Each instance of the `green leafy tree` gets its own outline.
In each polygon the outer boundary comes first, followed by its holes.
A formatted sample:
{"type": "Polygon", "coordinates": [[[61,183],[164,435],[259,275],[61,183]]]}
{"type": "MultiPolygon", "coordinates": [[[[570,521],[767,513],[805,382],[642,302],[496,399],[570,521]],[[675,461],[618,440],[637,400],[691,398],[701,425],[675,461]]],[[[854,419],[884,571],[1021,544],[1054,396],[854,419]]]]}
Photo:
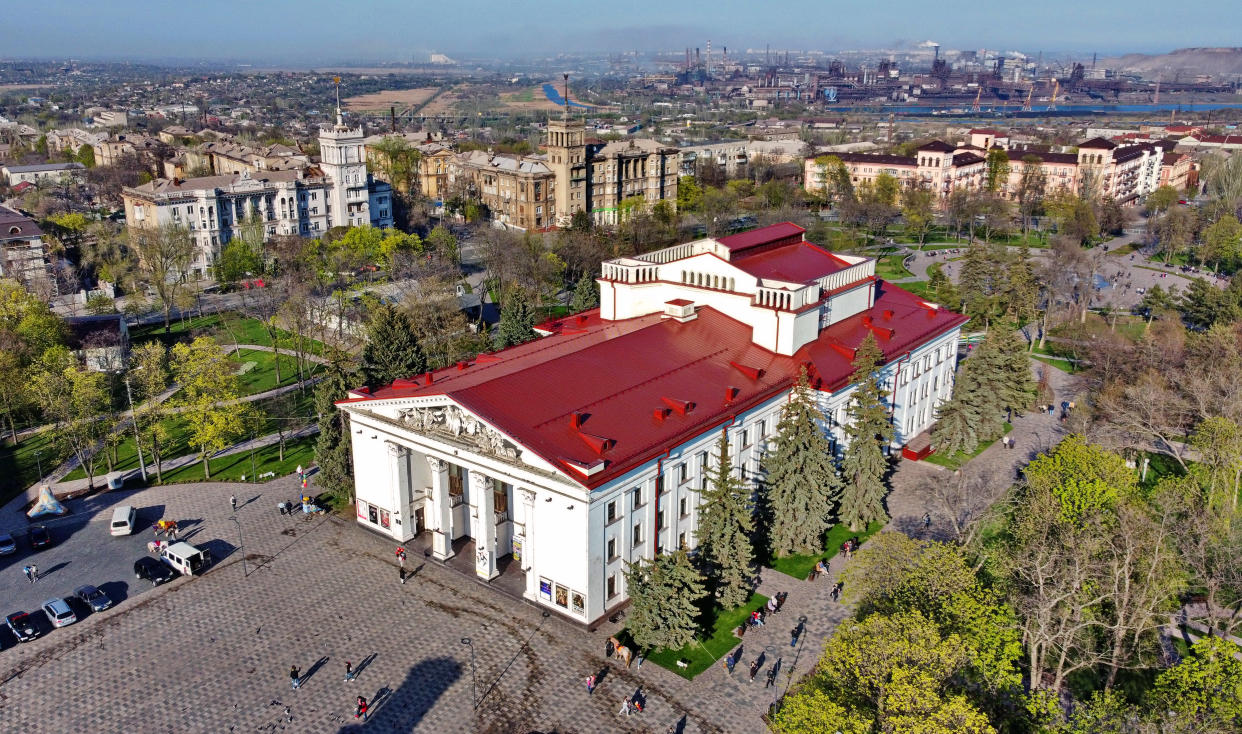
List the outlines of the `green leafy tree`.
{"type": "Polygon", "coordinates": [[[318,419],[319,433],[316,440],[315,451],[316,462],[319,468],[317,483],[342,500],[342,504],[353,501],[352,455],[346,414],[335,407],[335,401],[345,399],[347,390],[344,374],[339,368],[335,368],[315,387],[314,404],[318,419]]]}
{"type": "Polygon", "coordinates": [[[1232,420],[1223,416],[1211,416],[1200,423],[1195,429],[1191,437],[1191,444],[1200,452],[1200,460],[1195,466],[1195,471],[1207,491],[1213,512],[1237,511],[1238,495],[1242,488],[1242,427],[1232,420]]]}
{"type": "Polygon", "coordinates": [[[1242,662],[1237,659],[1238,648],[1232,642],[1209,636],[1195,643],[1188,658],[1158,676],[1150,696],[1156,710],[1170,710],[1202,727],[1237,731],[1242,728],[1242,662]]]}
{"type": "Polygon", "coordinates": [[[236,283],[262,271],[262,265],[259,255],[242,239],[238,238],[230,241],[223,249],[215,265],[215,275],[217,280],[223,283],[236,283]]]}
{"type": "Polygon", "coordinates": [[[185,284],[185,277],[195,254],[196,246],[188,230],[181,226],[167,225],[152,229],[142,228],[130,228],[128,237],[130,250],[135,253],[143,279],[156,293],[163,315],[165,333],[169,332],[171,312],[177,305],[185,284]]]}
{"type": "Polygon", "coordinates": [[[984,187],[987,192],[1004,194],[1007,186],[1010,174],[1010,165],[1008,155],[1005,150],[998,148],[992,148],[986,155],[986,164],[984,187]]]}
{"type": "Polygon", "coordinates": [[[706,594],[704,579],[691,562],[686,551],[683,549],[660,555],[653,560],[641,559],[634,563],[628,563],[625,572],[626,588],[630,601],[627,628],[636,643],[642,650],[679,649],[693,642],[698,626],[699,606],[706,594]]]}
{"type": "Polygon", "coordinates": [[[763,462],[767,475],[760,489],[771,556],[782,556],[791,553],[816,553],[824,550],[825,533],[831,525],[832,513],[843,487],[833,459],[833,449],[824,432],[825,418],[809,385],[807,372],[804,367],[789,401],[783,408],[772,445],[763,462]]]}
{"type": "Polygon", "coordinates": [[[734,472],[727,434],[723,431],[717,445],[716,465],[710,470],[706,488],[700,491],[700,500],[697,536],[699,553],[716,585],[716,595],[723,607],[727,609],[738,607],[748,599],[753,589],[754,567],[754,553],[750,536],[754,529],[753,513],[747,488],[734,472]]]}
{"type": "Polygon", "coordinates": [[[366,385],[371,388],[389,384],[398,378],[408,378],[427,371],[426,357],[416,337],[415,327],[404,312],[386,304],[381,306],[373,316],[367,330],[367,342],[362,351],[360,373],[366,385]]]}
{"type": "Polygon", "coordinates": [[[535,321],[535,312],[528,299],[524,290],[515,287],[505,299],[501,309],[496,346],[501,349],[534,340],[537,336],[533,329],[535,321]]]}
{"type": "Polygon", "coordinates": [[[1173,187],[1168,185],[1164,185],[1159,187],[1149,195],[1144,203],[1144,210],[1150,215],[1159,215],[1171,209],[1177,204],[1181,197],[1180,193],[1173,187]]]}
{"type": "Polygon", "coordinates": [[[570,312],[579,313],[599,306],[599,299],[598,286],[590,273],[584,273],[575,285],[570,305],[570,312]]]}
{"type": "Polygon", "coordinates": [[[197,448],[204,470],[204,477],[210,479],[210,455],[226,448],[247,433],[248,424],[255,419],[254,411],[248,403],[238,403],[239,392],[234,362],[211,337],[198,337],[191,344],[179,343],[172,348],[171,366],[174,379],[181,387],[176,400],[183,409],[189,424],[189,443],[197,448]]]}
{"type": "Polygon", "coordinates": [[[694,177],[690,176],[684,176],[679,179],[677,193],[677,210],[685,212],[694,212],[699,210],[703,203],[703,191],[694,177]]]}
{"type": "Polygon", "coordinates": [[[53,421],[56,441],[67,448],[87,475],[88,487],[92,490],[95,471],[102,454],[96,451],[99,443],[110,431],[110,425],[104,418],[110,409],[110,400],[105,375],[99,372],[88,371],[74,365],[58,370],[51,370],[38,374],[32,386],[46,418],[53,421]]]}
{"type": "Polygon", "coordinates": [[[991,401],[981,390],[979,382],[974,378],[969,360],[959,368],[953,396],[936,407],[936,423],[931,435],[932,447],[944,456],[953,456],[960,452],[970,455],[977,447],[981,437],[977,428],[981,422],[981,417],[987,410],[991,401]]]}
{"type": "Polygon", "coordinates": [[[1184,206],[1176,206],[1157,219],[1154,227],[1159,245],[1159,249],[1166,264],[1190,248],[1196,237],[1199,225],[1198,218],[1194,210],[1184,206]]]}
{"type": "Polygon", "coordinates": [[[426,244],[430,249],[439,254],[454,265],[460,265],[460,252],[458,240],[447,227],[441,224],[432,229],[426,239],[426,244]]]}
{"type": "Polygon", "coordinates": [[[1222,263],[1233,263],[1242,253],[1242,225],[1233,213],[1226,213],[1214,222],[1203,231],[1203,241],[1198,252],[1199,259],[1206,263],[1213,263],[1218,271],[1222,263]]]}
{"type": "Polygon", "coordinates": [[[0,277],[0,406],[13,443],[18,443],[16,424],[19,419],[30,415],[38,406],[28,386],[43,355],[50,350],[63,349],[67,334],[65,322],[50,310],[47,305],[15,280],[0,277]]]}
{"type": "Polygon", "coordinates": [[[168,433],[161,420],[164,412],[158,398],[168,386],[169,380],[168,357],[163,343],[155,340],[141,343],[132,349],[130,374],[136,403],[134,419],[139,430],[141,449],[149,453],[152,460],[149,468],[155,472],[158,483],[163,481],[161,468],[162,450],[168,439],[168,433]]]}
{"type": "Polygon", "coordinates": [[[1023,167],[1018,189],[1015,193],[1024,232],[1028,231],[1031,218],[1042,212],[1047,184],[1047,177],[1043,170],[1040,159],[1032,154],[1023,157],[1023,167]]]}
{"type": "Polygon", "coordinates": [[[848,441],[842,463],[843,487],[839,516],[855,533],[874,521],[886,521],[888,517],[883,505],[886,488],[886,477],[890,466],[885,450],[895,435],[884,402],[886,394],[880,383],[878,370],[882,354],[873,335],[868,333],[856,352],[853,364],[855,369],[851,382],[856,386],[851,396],[848,411],[849,418],[844,430],[848,441]]]}
{"type": "Polygon", "coordinates": [[[934,196],[931,191],[921,186],[909,185],[902,192],[902,217],[907,235],[916,238],[918,243],[922,244],[931,227],[934,217],[933,212],[934,196]]]}

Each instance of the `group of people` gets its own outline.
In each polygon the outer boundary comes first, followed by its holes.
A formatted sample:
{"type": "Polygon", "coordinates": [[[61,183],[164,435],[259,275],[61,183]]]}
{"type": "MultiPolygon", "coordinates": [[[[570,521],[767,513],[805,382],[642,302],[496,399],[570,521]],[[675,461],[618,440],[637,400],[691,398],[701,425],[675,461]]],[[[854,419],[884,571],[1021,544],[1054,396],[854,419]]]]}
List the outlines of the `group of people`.
{"type": "MultiPolygon", "coordinates": [[[[366,720],[368,715],[369,705],[367,699],[361,695],[357,697],[354,718],[359,719],[366,720]]],[[[291,690],[299,690],[304,679],[303,679],[300,669],[297,665],[291,666],[289,675],[291,683],[291,690]]],[[[347,682],[355,680],[357,673],[352,664],[348,659],[345,663],[345,676],[343,680],[347,682]]]]}

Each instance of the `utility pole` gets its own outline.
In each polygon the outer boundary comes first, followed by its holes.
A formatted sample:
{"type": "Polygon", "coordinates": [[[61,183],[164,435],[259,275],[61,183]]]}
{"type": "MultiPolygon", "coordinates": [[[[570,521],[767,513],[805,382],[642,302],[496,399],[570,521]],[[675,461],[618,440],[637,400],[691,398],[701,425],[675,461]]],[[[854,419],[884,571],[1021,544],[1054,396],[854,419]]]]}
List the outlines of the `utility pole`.
{"type": "Polygon", "coordinates": [[[136,415],[132,396],[132,392],[128,372],[124,372],[124,381],[126,386],[128,402],[129,402],[131,422],[133,426],[135,439],[135,446],[140,465],[140,470],[144,485],[147,481],[147,474],[140,441],[140,433],[138,429],[136,415]]]}

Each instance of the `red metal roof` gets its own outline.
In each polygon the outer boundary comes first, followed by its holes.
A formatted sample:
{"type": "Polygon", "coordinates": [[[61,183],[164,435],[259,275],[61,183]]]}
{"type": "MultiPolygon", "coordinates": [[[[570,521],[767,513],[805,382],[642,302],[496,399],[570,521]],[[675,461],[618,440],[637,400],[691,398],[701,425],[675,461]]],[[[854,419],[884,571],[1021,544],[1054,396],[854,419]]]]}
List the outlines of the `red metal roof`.
{"type": "Polygon", "coordinates": [[[806,283],[848,267],[849,263],[812,243],[802,242],[794,246],[788,246],[735,257],[731,260],[731,264],[756,277],[806,283]]]}
{"type": "Polygon", "coordinates": [[[598,487],[790,388],[804,362],[810,363],[817,388],[834,391],[847,385],[853,370],[849,357],[868,333],[875,333],[887,361],[896,359],[923,342],[965,322],[967,318],[945,310],[928,308],[921,299],[895,286],[879,282],[875,307],[822,331],[818,339],[791,356],[781,356],[753,344],[751,328],[708,307],[698,308],[697,318],[683,323],[654,314],[623,321],[603,321],[596,310],[539,326],[552,335],[480,358],[463,369],[454,366],[434,372],[433,379],[405,380],[342,403],[362,403],[383,399],[439,395],[447,396],[589,488],[598,487]],[[603,460],[605,469],[586,477],[579,468],[603,460]]]}
{"type": "Polygon", "coordinates": [[[742,251],[765,246],[776,246],[801,241],[805,229],[790,222],[784,222],[765,227],[754,229],[725,237],[717,238],[718,242],[726,247],[735,256],[742,251]]]}

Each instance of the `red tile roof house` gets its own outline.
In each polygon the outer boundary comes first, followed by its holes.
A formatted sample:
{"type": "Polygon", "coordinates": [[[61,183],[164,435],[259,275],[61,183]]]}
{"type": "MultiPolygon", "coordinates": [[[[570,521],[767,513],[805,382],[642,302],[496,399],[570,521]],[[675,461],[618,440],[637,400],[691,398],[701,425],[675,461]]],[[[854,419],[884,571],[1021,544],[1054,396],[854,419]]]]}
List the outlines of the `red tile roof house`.
{"type": "Polygon", "coordinates": [[[403,543],[426,532],[433,557],[473,567],[479,578],[584,624],[596,622],[625,602],[624,562],[696,544],[697,498],[721,432],[728,432],[738,475],[751,483],[801,368],[807,366],[835,445],[841,443],[855,349],[871,333],[885,354],[882,378],[888,390],[898,449],[932,425],[935,406],[951,394],[960,330],[966,318],[876,278],[874,259],[833,254],[805,240],[803,228],[785,223],[718,239],[704,239],[602,264],[600,308],[541,324],[537,340],[387,385],[356,389],[337,406],[349,415],[359,523],[403,543]]]}

